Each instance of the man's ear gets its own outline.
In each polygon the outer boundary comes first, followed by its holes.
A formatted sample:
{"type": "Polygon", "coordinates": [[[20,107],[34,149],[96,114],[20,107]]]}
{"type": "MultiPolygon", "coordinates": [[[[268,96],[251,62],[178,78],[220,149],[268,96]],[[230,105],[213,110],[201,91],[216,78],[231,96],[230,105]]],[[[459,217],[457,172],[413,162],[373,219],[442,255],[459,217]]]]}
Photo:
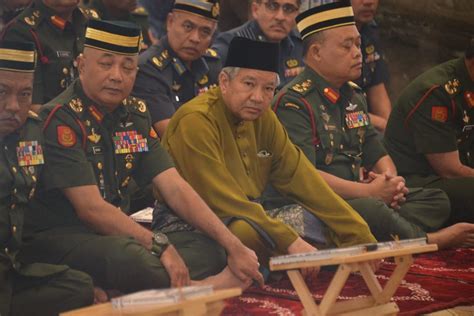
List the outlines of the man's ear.
{"type": "Polygon", "coordinates": [[[254,0],[251,0],[250,12],[250,16],[255,20],[259,19],[258,18],[258,13],[259,7],[261,4],[254,0]]]}
{"type": "Polygon", "coordinates": [[[229,83],[230,80],[229,75],[222,71],[221,71],[218,76],[219,86],[222,94],[224,94],[227,92],[229,83]]]}
{"type": "Polygon", "coordinates": [[[167,16],[166,23],[166,28],[168,31],[171,27],[171,23],[172,24],[175,17],[173,13],[174,12],[170,12],[167,16]]]}
{"type": "Polygon", "coordinates": [[[83,73],[85,64],[85,60],[84,53],[80,53],[82,54],[79,54],[77,58],[76,57],[77,67],[80,75],[81,74],[83,73]]]}
{"type": "Polygon", "coordinates": [[[308,50],[308,57],[316,61],[320,61],[321,59],[321,54],[320,56],[321,50],[321,44],[317,42],[311,44],[308,50]]]}

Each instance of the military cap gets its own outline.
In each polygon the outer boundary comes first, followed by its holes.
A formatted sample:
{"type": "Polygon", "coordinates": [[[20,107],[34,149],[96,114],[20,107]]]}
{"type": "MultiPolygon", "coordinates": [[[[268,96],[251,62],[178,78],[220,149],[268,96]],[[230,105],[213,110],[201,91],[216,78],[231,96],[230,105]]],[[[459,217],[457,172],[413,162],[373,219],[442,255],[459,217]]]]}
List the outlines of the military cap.
{"type": "Polygon", "coordinates": [[[117,21],[89,20],[85,35],[85,41],[84,46],[98,49],[124,55],[138,55],[140,48],[141,29],[129,22],[117,21]]]}
{"type": "Polygon", "coordinates": [[[211,19],[216,20],[218,19],[220,11],[219,2],[216,0],[176,0],[175,4],[173,8],[175,10],[185,11],[211,19]]]}
{"type": "Polygon", "coordinates": [[[262,41],[256,41],[242,37],[234,37],[229,46],[228,54],[224,68],[225,67],[234,67],[254,69],[279,73],[279,43],[274,43],[262,41]]]}
{"type": "Polygon", "coordinates": [[[34,72],[36,63],[36,54],[35,47],[34,43],[30,42],[2,41],[0,43],[0,70],[14,71],[19,72],[34,72]]]}
{"type": "Polygon", "coordinates": [[[296,17],[297,27],[303,40],[314,33],[333,28],[349,25],[355,25],[353,9],[349,0],[343,0],[314,7],[302,13],[296,17]]]}

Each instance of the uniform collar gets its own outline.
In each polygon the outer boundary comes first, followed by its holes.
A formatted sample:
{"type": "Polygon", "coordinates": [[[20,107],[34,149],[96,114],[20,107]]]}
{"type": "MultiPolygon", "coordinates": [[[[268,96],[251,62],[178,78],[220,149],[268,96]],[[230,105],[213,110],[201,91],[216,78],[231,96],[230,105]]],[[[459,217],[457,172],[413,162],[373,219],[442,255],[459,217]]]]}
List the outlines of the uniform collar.
{"type": "Polygon", "coordinates": [[[112,120],[122,120],[128,117],[129,112],[124,104],[122,103],[110,114],[102,105],[98,104],[93,101],[85,94],[81,84],[80,79],[77,79],[74,84],[74,94],[79,98],[82,103],[83,109],[83,113],[87,113],[93,117],[98,124],[100,124],[105,121],[112,120]]]}
{"type": "MultiPolygon", "coordinates": [[[[35,25],[38,25],[41,20],[46,20],[59,30],[63,31],[67,24],[71,22],[66,21],[58,16],[56,16],[55,12],[50,8],[45,5],[42,0],[36,0],[31,7],[40,11],[40,15],[35,25]]],[[[74,29],[78,29],[81,26],[88,22],[78,7],[72,12],[72,25],[74,29]]]]}
{"type": "Polygon", "coordinates": [[[163,44],[162,45],[163,49],[167,49],[169,53],[171,62],[174,68],[180,77],[182,75],[188,70],[195,78],[197,80],[201,78],[209,72],[209,66],[206,60],[202,56],[196,60],[191,63],[191,68],[188,67],[178,56],[172,49],[169,44],[167,36],[164,36],[161,40],[163,44]]]}
{"type": "Polygon", "coordinates": [[[348,97],[352,96],[352,90],[348,83],[344,83],[340,88],[336,88],[332,86],[321,76],[315,71],[308,66],[306,66],[302,74],[303,78],[310,79],[313,84],[323,97],[327,100],[329,104],[337,104],[340,100],[342,95],[348,97]]]}

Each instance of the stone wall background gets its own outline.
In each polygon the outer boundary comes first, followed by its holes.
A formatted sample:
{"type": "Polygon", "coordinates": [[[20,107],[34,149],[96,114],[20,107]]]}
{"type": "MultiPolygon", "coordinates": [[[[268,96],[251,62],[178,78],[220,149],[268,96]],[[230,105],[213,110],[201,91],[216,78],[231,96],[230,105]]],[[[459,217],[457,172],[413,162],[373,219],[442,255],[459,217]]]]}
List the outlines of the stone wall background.
{"type": "Polygon", "coordinates": [[[418,75],[437,64],[462,55],[467,45],[469,38],[474,37],[474,0],[380,0],[378,12],[376,19],[380,29],[383,47],[389,68],[391,77],[388,89],[391,100],[395,101],[403,88],[418,75]]]}

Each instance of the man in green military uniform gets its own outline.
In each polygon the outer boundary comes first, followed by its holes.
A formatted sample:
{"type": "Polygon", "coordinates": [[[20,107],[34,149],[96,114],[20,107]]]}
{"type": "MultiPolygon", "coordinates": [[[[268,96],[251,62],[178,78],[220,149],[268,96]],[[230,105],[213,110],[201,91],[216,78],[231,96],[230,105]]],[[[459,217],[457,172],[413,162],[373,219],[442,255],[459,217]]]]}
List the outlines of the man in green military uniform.
{"type": "Polygon", "coordinates": [[[409,185],[433,188],[439,188],[445,191],[450,199],[453,212],[452,221],[466,220],[474,222],[474,197],[472,193],[474,188],[474,128],[474,37],[464,56],[447,62],[437,66],[416,78],[401,94],[397,101],[388,123],[384,144],[392,157],[401,175],[405,177],[409,185]]]}
{"type": "Polygon", "coordinates": [[[38,53],[34,80],[33,103],[33,109],[38,110],[39,106],[49,101],[58,95],[71,84],[77,76],[77,72],[74,61],[82,49],[82,41],[87,19],[77,7],[77,1],[65,0],[34,0],[31,6],[26,9],[6,26],[1,38],[7,40],[34,42],[38,53]]]}
{"type": "Polygon", "coordinates": [[[39,177],[44,163],[43,144],[41,129],[41,121],[35,113],[30,112],[35,58],[34,43],[0,42],[0,315],[56,315],[60,312],[92,304],[94,295],[92,281],[89,276],[81,272],[70,269],[66,266],[33,263],[28,265],[18,259],[23,231],[23,215],[35,191],[37,177],[39,177]]]}
{"type": "Polygon", "coordinates": [[[231,231],[256,252],[263,264],[268,264],[268,257],[279,254],[291,254],[314,251],[315,247],[301,237],[320,243],[327,242],[320,236],[324,231],[330,245],[345,246],[376,241],[367,225],[360,216],[329,188],[302,152],[291,143],[284,129],[269,106],[278,82],[278,44],[251,40],[246,38],[237,37],[232,40],[225,66],[219,76],[219,88],[212,89],[182,106],[172,118],[163,140],[183,176],[198,192],[210,206],[228,225],[231,231]],[[272,184],[276,189],[299,205],[266,211],[261,200],[262,193],[267,184],[272,184]]]}
{"type": "Polygon", "coordinates": [[[151,288],[188,285],[193,278],[217,287],[248,286],[252,278],[261,281],[256,255],[233,236],[192,189],[178,174],[166,152],[160,145],[152,128],[145,103],[129,96],[137,70],[140,30],[126,22],[90,20],[85,37],[85,50],[78,60],[79,80],[45,107],[41,114],[46,119],[44,129],[46,148],[46,157],[49,161],[39,182],[38,195],[32,208],[25,218],[29,234],[26,239],[26,249],[31,250],[24,260],[67,264],[91,275],[96,283],[107,289],[116,289],[124,293],[151,288]],[[128,198],[125,193],[132,177],[140,187],[151,183],[167,204],[201,232],[177,232],[166,235],[160,232],[152,232],[137,224],[126,215],[128,198]],[[228,255],[226,268],[225,248],[228,255]]]}
{"type": "Polygon", "coordinates": [[[162,37],[159,45],[154,45],[140,56],[139,64],[140,68],[133,91],[134,96],[144,99],[149,107],[153,125],[159,136],[163,136],[169,121],[177,108],[217,83],[217,77],[221,67],[221,63],[215,51],[208,49],[216,29],[219,10],[218,3],[210,2],[203,0],[177,0],[172,11],[168,16],[167,23],[167,36],[162,37]]]}
{"type": "Polygon", "coordinates": [[[455,246],[465,243],[474,226],[469,224],[462,224],[437,232],[447,219],[450,211],[449,202],[445,194],[440,190],[406,189],[403,177],[397,176],[396,168],[380,142],[368,116],[366,100],[360,88],[348,80],[360,77],[361,65],[360,36],[355,25],[352,9],[349,2],[337,2],[316,7],[305,12],[296,18],[298,27],[303,37],[306,50],[305,55],[307,68],[276,97],[273,106],[293,142],[301,148],[330,186],[361,214],[378,240],[390,240],[395,235],[403,239],[427,236],[430,243],[438,243],[439,247],[455,246]],[[361,181],[360,172],[362,167],[369,171],[368,178],[361,181]]]}
{"type": "Polygon", "coordinates": [[[140,26],[142,31],[143,41],[141,44],[141,49],[144,50],[152,44],[148,33],[148,14],[145,9],[137,4],[137,0],[124,0],[120,1],[114,0],[93,0],[84,7],[85,11],[88,11],[88,15],[93,18],[105,20],[115,20],[132,22],[140,26]]]}

